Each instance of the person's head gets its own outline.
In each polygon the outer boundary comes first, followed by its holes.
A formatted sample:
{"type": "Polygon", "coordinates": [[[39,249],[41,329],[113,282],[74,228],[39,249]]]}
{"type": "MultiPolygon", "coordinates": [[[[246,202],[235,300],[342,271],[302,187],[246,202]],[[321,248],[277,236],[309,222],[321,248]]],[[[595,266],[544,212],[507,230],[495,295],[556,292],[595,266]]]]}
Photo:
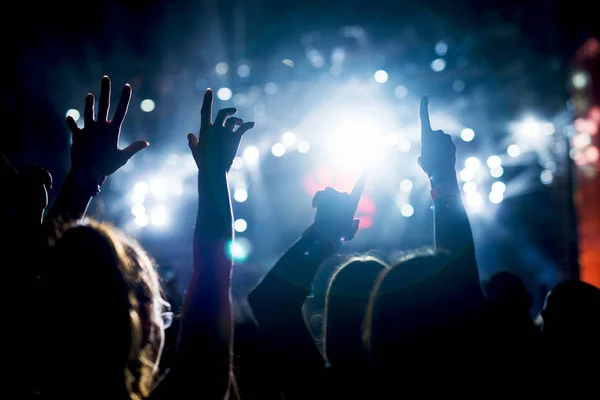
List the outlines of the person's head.
{"type": "Polygon", "coordinates": [[[41,275],[44,296],[42,302],[44,336],[42,386],[50,396],[58,394],[66,398],[83,390],[117,399],[140,399],[149,395],[159,363],[164,341],[163,311],[168,304],[162,300],[159,280],[153,262],[137,243],[112,226],[90,220],[61,225],[49,248],[48,261],[41,275]]]}
{"type": "Polygon", "coordinates": [[[474,333],[469,330],[474,313],[480,309],[482,301],[481,289],[478,282],[473,282],[457,260],[446,254],[427,249],[418,251],[406,256],[380,275],[372,292],[364,328],[365,340],[369,349],[370,361],[382,379],[392,379],[400,372],[410,371],[415,374],[433,374],[433,370],[427,371],[433,365],[440,369],[451,354],[462,353],[466,348],[464,344],[468,336],[474,333]]]}
{"type": "Polygon", "coordinates": [[[543,319],[542,332],[545,337],[558,338],[577,338],[581,343],[584,339],[597,338],[600,334],[600,289],[587,283],[576,280],[567,280],[556,285],[548,294],[541,314],[543,319]]]}
{"type": "Polygon", "coordinates": [[[366,350],[362,336],[362,327],[372,289],[375,282],[380,273],[388,267],[384,262],[373,256],[354,257],[338,268],[333,274],[329,282],[325,298],[324,335],[324,351],[329,362],[335,366],[348,366],[365,363],[366,359],[366,350]]]}
{"type": "Polygon", "coordinates": [[[489,300],[493,305],[514,314],[527,314],[532,305],[533,301],[532,297],[521,278],[511,272],[503,271],[496,274],[486,283],[485,288],[486,293],[489,300]]]}

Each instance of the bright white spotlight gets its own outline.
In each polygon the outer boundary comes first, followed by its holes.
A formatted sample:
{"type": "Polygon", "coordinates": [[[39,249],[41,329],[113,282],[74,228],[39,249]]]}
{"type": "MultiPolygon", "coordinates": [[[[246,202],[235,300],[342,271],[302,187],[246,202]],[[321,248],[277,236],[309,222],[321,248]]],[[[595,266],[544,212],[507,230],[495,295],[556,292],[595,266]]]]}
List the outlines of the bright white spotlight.
{"type": "Polygon", "coordinates": [[[499,204],[503,199],[503,193],[496,191],[492,191],[489,195],[489,201],[495,204],[499,204]]]}
{"type": "Polygon", "coordinates": [[[235,231],[241,233],[247,230],[247,222],[243,219],[236,219],[234,223],[234,227],[235,231]]]}
{"type": "Polygon", "coordinates": [[[475,171],[481,166],[481,162],[480,161],[477,157],[470,157],[465,160],[465,168],[475,171]]]}
{"type": "Polygon", "coordinates": [[[575,148],[582,149],[591,144],[591,137],[588,133],[582,132],[583,133],[579,133],[573,137],[572,142],[572,143],[575,148]]]}
{"type": "Polygon", "coordinates": [[[542,128],[542,132],[546,135],[551,135],[555,133],[555,126],[554,124],[550,122],[547,122],[543,124],[542,128]]]}
{"type": "Polygon", "coordinates": [[[298,142],[297,148],[300,153],[306,153],[310,151],[310,144],[306,141],[302,141],[298,142]]]}
{"type": "Polygon", "coordinates": [[[405,179],[401,181],[400,186],[400,190],[404,192],[409,192],[412,190],[413,186],[413,182],[409,179],[405,179]]]}
{"type": "Polygon", "coordinates": [[[259,152],[257,148],[253,146],[250,146],[245,149],[243,156],[244,160],[250,164],[256,163],[258,161],[259,157],[259,152]]]}
{"type": "Polygon", "coordinates": [[[475,182],[469,181],[470,182],[466,182],[463,186],[463,190],[466,194],[473,193],[477,191],[477,185],[475,182]]]}
{"type": "Polygon", "coordinates": [[[147,226],[150,221],[150,217],[148,215],[144,214],[143,214],[135,217],[135,224],[141,227],[143,227],[147,226]]]}
{"type": "Polygon", "coordinates": [[[521,151],[520,146],[519,146],[516,144],[511,144],[507,149],[507,153],[509,156],[514,158],[519,157],[520,153],[521,155],[521,151]]]}
{"type": "Polygon", "coordinates": [[[145,199],[145,195],[137,192],[134,192],[132,196],[132,202],[135,204],[140,204],[144,203],[145,199]]]}
{"type": "Polygon", "coordinates": [[[439,59],[435,59],[431,64],[431,69],[436,72],[440,72],[445,69],[446,65],[446,61],[442,58],[437,58],[439,59]]]}
{"type": "Polygon", "coordinates": [[[474,176],[474,171],[470,169],[464,168],[466,169],[462,169],[459,174],[460,179],[464,182],[467,182],[473,180],[474,176]]]}
{"type": "Polygon", "coordinates": [[[401,214],[405,217],[411,217],[414,213],[414,207],[410,204],[404,204],[401,208],[401,214]]]}
{"type": "Polygon", "coordinates": [[[494,155],[487,158],[487,166],[490,168],[496,168],[500,167],[502,162],[500,157],[496,155],[494,155]]]}
{"type": "Polygon", "coordinates": [[[145,208],[143,204],[138,204],[140,203],[136,204],[131,208],[132,215],[136,217],[145,214],[145,208]]]}
{"type": "Polygon", "coordinates": [[[347,116],[331,123],[331,129],[332,135],[328,137],[328,141],[326,145],[330,151],[331,157],[330,162],[348,171],[352,171],[361,170],[367,166],[374,167],[381,158],[385,145],[385,136],[376,133],[383,131],[380,121],[371,114],[347,116]]]}
{"type": "Polygon", "coordinates": [[[172,181],[169,187],[169,193],[171,196],[178,197],[182,196],[184,191],[184,187],[182,182],[178,181],[172,181]]]}
{"type": "Polygon", "coordinates": [[[402,137],[398,139],[398,148],[400,152],[406,153],[410,151],[411,149],[411,144],[409,140],[404,137],[402,137]]]}
{"type": "Polygon", "coordinates": [[[588,83],[588,78],[586,72],[580,71],[578,71],[573,74],[571,79],[573,86],[577,89],[583,89],[588,83]]]}
{"type": "Polygon", "coordinates": [[[506,185],[502,182],[501,181],[497,181],[493,183],[491,187],[492,191],[493,192],[497,192],[502,194],[504,193],[506,189],[506,185]]]}
{"type": "Polygon", "coordinates": [[[232,90],[226,87],[221,87],[223,88],[219,88],[217,92],[217,97],[222,101],[227,101],[231,99],[233,95],[232,90]]]}
{"type": "Polygon", "coordinates": [[[469,128],[466,128],[461,131],[461,139],[466,142],[469,142],[473,140],[475,136],[475,134],[474,130],[469,128]]]}
{"type": "Polygon", "coordinates": [[[498,167],[490,169],[490,175],[495,178],[498,178],[502,176],[504,172],[504,169],[501,167],[498,167]]]}
{"type": "Polygon", "coordinates": [[[80,113],[78,110],[74,109],[69,109],[66,113],[66,117],[72,117],[74,121],[78,121],[80,117],[80,113]]]}
{"type": "Polygon", "coordinates": [[[156,178],[158,179],[153,180],[150,185],[150,191],[155,199],[160,200],[165,198],[167,193],[168,186],[166,181],[165,180],[161,178],[156,178]]]}
{"type": "Polygon", "coordinates": [[[153,225],[160,226],[164,226],[166,223],[168,218],[168,214],[166,208],[163,206],[159,206],[154,209],[150,215],[150,221],[153,225]]]}
{"type": "Polygon", "coordinates": [[[377,83],[383,83],[387,82],[388,78],[388,73],[384,70],[379,70],[374,73],[374,78],[377,83]]]}
{"type": "Polygon", "coordinates": [[[281,143],[277,143],[273,145],[271,149],[272,154],[276,157],[280,157],[284,155],[286,151],[285,145],[284,145],[281,143]]]}
{"type": "Polygon", "coordinates": [[[222,76],[226,74],[228,72],[229,68],[228,64],[225,62],[218,62],[215,67],[215,71],[217,75],[222,76]]]}
{"type": "Polygon", "coordinates": [[[483,201],[481,195],[477,192],[473,192],[466,195],[466,201],[467,205],[471,207],[476,209],[480,207],[483,203],[483,201]]]}
{"type": "Polygon", "coordinates": [[[287,146],[291,146],[295,144],[297,140],[297,139],[295,135],[293,132],[285,132],[282,136],[282,140],[283,144],[287,146]]]}
{"type": "Polygon", "coordinates": [[[140,104],[140,108],[145,112],[150,112],[154,110],[155,108],[155,103],[153,100],[149,99],[144,99],[140,104]]]}
{"type": "Polygon", "coordinates": [[[586,149],[584,153],[587,163],[593,164],[593,163],[597,162],[600,157],[600,153],[599,149],[595,146],[591,146],[586,149]]]}
{"type": "Polygon", "coordinates": [[[542,183],[547,185],[552,183],[553,179],[553,174],[551,171],[547,170],[543,170],[540,175],[540,179],[542,183]]]}
{"type": "Polygon", "coordinates": [[[142,195],[146,195],[148,193],[149,189],[148,185],[147,183],[142,181],[143,182],[137,182],[134,187],[134,193],[138,193],[142,195]]]}
{"type": "Polygon", "coordinates": [[[244,202],[247,200],[248,196],[248,194],[246,190],[244,189],[236,189],[234,193],[234,200],[240,203],[244,202]]]}
{"type": "Polygon", "coordinates": [[[237,156],[233,159],[233,161],[231,167],[232,168],[236,170],[238,170],[242,168],[244,163],[243,159],[241,157],[237,156]]]}

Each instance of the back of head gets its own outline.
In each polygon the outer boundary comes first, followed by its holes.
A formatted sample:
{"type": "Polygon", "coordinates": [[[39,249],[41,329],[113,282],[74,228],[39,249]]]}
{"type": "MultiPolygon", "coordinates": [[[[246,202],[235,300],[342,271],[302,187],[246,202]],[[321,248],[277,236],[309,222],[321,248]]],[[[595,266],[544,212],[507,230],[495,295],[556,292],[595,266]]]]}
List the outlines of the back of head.
{"type": "Polygon", "coordinates": [[[600,289],[585,282],[574,280],[567,280],[556,285],[548,294],[542,314],[544,323],[542,331],[545,337],[570,338],[576,338],[580,342],[586,338],[597,338],[600,334],[600,289]]]}
{"type": "Polygon", "coordinates": [[[492,277],[487,283],[485,287],[488,299],[495,305],[516,312],[523,312],[527,313],[532,304],[532,298],[526,287],[524,282],[516,275],[507,271],[502,271],[492,277]]]}
{"type": "Polygon", "coordinates": [[[88,220],[61,226],[49,250],[48,262],[42,273],[44,296],[42,305],[44,325],[47,331],[45,349],[45,388],[49,395],[71,393],[84,390],[118,398],[138,399],[149,395],[162,349],[164,335],[161,314],[162,302],[158,277],[150,259],[137,243],[109,225],[88,220]]]}
{"type": "Polygon", "coordinates": [[[406,379],[401,385],[419,385],[433,377],[451,376],[453,372],[458,372],[454,365],[460,360],[462,373],[468,374],[463,367],[471,362],[481,330],[479,324],[484,304],[480,286],[463,275],[460,267],[451,256],[431,250],[423,250],[407,256],[381,275],[372,294],[365,326],[365,336],[369,346],[371,360],[379,379],[387,380],[395,378],[400,372],[406,379]]]}
{"type": "Polygon", "coordinates": [[[332,276],[329,283],[325,299],[324,348],[326,356],[333,366],[338,367],[360,365],[364,364],[366,360],[366,350],[362,336],[362,328],[371,292],[379,274],[388,268],[383,261],[371,256],[365,256],[352,259],[337,269],[332,276]]]}

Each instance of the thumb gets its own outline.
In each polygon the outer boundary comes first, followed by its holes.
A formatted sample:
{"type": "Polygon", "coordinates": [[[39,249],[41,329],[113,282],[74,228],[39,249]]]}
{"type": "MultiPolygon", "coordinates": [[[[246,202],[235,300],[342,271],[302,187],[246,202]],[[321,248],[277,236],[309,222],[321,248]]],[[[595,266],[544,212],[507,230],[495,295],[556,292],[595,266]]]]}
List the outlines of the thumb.
{"type": "Polygon", "coordinates": [[[140,151],[148,147],[149,146],[149,142],[143,141],[136,141],[128,146],[124,149],[122,150],[126,160],[128,160],[140,151]]]}
{"type": "Polygon", "coordinates": [[[198,145],[198,138],[192,133],[190,133],[187,135],[188,143],[190,150],[194,151],[195,149],[198,145]]]}

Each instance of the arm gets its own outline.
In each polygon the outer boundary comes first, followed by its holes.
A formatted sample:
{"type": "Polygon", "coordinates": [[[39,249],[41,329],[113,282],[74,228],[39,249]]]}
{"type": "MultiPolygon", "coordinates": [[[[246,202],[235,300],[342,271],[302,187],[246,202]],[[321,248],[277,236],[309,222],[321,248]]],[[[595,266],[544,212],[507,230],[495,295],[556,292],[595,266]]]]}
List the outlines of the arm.
{"type": "Polygon", "coordinates": [[[356,208],[366,180],[366,176],[362,176],[351,195],[328,188],[322,192],[318,192],[313,202],[317,209],[315,221],[278,261],[256,288],[249,294],[249,302],[262,335],[273,356],[271,360],[281,373],[276,378],[285,394],[286,398],[309,398],[314,396],[315,390],[321,390],[324,367],[324,362],[306,326],[301,309],[310,290],[310,286],[322,262],[337,250],[344,240],[352,240],[357,230],[359,221],[353,219],[356,208]]]}
{"type": "Polygon", "coordinates": [[[45,218],[46,221],[52,221],[60,217],[77,220],[83,218],[91,201],[96,194],[99,193],[101,184],[89,173],[85,171],[70,171],[64,181],[59,195],[50,209],[45,218]]]}
{"type": "Polygon", "coordinates": [[[422,130],[421,138],[422,142],[421,166],[428,175],[432,186],[431,194],[434,201],[434,235],[435,247],[449,252],[452,256],[460,261],[455,265],[460,265],[463,273],[468,280],[479,285],[478,271],[475,256],[473,236],[467,214],[462,201],[455,170],[456,156],[456,148],[450,136],[439,130],[433,131],[430,124],[428,108],[428,97],[424,96],[421,102],[420,114],[422,130]]]}
{"type": "Polygon", "coordinates": [[[255,125],[230,116],[237,110],[233,109],[220,110],[213,125],[211,121],[212,92],[209,88],[205,95],[201,113],[201,126],[199,139],[192,134],[188,135],[189,144],[199,170],[198,179],[199,202],[193,242],[193,270],[192,279],[183,302],[178,343],[177,376],[177,391],[183,394],[197,392],[200,387],[205,398],[212,399],[225,398],[229,392],[232,357],[233,326],[231,296],[231,278],[232,262],[227,252],[229,244],[233,239],[233,220],[226,174],[236,153],[242,134],[255,125]],[[199,384],[198,379],[204,380],[199,384]]]}
{"type": "Polygon", "coordinates": [[[301,364],[319,368],[323,367],[323,361],[306,326],[301,310],[306,298],[310,293],[313,280],[320,266],[324,260],[335,252],[339,245],[332,241],[327,239],[320,234],[318,228],[313,225],[286,251],[249,295],[248,300],[261,333],[270,349],[276,354],[282,354],[286,364],[296,365],[301,364]],[[299,363],[298,357],[302,358],[303,362],[299,363]]]}
{"type": "Polygon", "coordinates": [[[79,219],[84,216],[92,198],[98,193],[107,176],[112,174],[124,165],[134,155],[148,146],[146,141],[136,141],[124,149],[118,147],[121,127],[127,111],[131,96],[131,88],[127,83],[124,87],[117,107],[112,120],[108,120],[110,101],[111,81],[105,75],[102,79],[97,119],[94,119],[94,104],[95,100],[92,94],[87,94],[84,111],[84,128],[79,128],[71,116],[67,117],[67,124],[72,134],[73,142],[71,149],[71,168],[63,184],[61,192],[44,220],[51,221],[59,217],[64,217],[68,219],[79,219]]]}

